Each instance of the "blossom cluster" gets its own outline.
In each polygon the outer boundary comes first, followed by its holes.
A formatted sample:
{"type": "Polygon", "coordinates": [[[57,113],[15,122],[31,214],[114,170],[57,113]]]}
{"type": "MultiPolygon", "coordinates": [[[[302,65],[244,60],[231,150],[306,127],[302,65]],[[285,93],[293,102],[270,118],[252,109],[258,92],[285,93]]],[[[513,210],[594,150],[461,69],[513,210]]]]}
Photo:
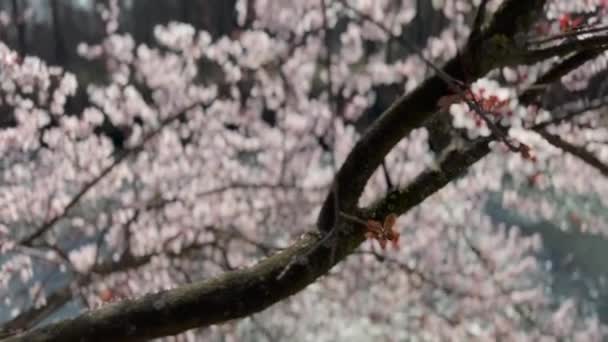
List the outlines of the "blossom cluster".
{"type": "MultiPolygon", "coordinates": [[[[86,309],[203,279],[250,264],[283,248],[304,232],[314,229],[319,210],[332,185],[333,177],[365,129],[365,121],[376,114],[382,87],[395,84],[402,93],[410,93],[432,73],[427,62],[440,63],[455,57],[470,31],[469,20],[480,1],[437,0],[423,13],[418,1],[360,0],[328,1],[325,9],[319,1],[256,0],[253,7],[239,0],[235,8],[241,26],[252,16],[251,26],[217,38],[188,24],[172,22],[154,29],[155,44],[141,44],[119,29],[119,1],[100,8],[107,35],[98,43],[79,45],[80,56],[103,64],[105,81],[78,85],[77,76],[34,57],[20,56],[0,42],[0,106],[14,116],[14,126],[0,128],[0,292],[11,318],[32,307],[43,307],[58,286],[48,284],[53,274],[61,273],[60,285],[70,289],[71,300],[86,309]],[[395,48],[398,37],[424,13],[448,19],[414,54],[408,47],[395,48]],[[81,113],[69,113],[67,102],[79,87],[86,87],[88,104],[81,113]],[[124,129],[125,143],[119,147],[100,131],[103,125],[124,129]],[[326,30],[332,30],[335,46],[327,47],[326,30]],[[372,20],[391,24],[384,31],[372,20]]],[[[563,231],[593,232],[599,236],[607,235],[608,181],[592,166],[546,141],[532,126],[555,119],[554,109],[520,105],[518,95],[555,61],[546,62],[494,71],[470,85],[470,89],[445,100],[455,132],[465,132],[467,142],[494,134],[493,124],[505,129],[509,140],[530,148],[534,163],[522,153],[511,153],[502,142],[493,143],[491,154],[404,216],[389,215],[384,222],[367,221],[367,237],[384,245],[400,242],[400,249],[378,252],[368,242],[333,273],[297,296],[245,321],[211,328],[211,336],[241,338],[256,330],[258,317],[283,339],[294,333],[303,340],[381,339],[400,340],[416,336],[421,340],[512,340],[571,337],[581,340],[600,341],[605,329],[593,315],[579,315],[573,300],[560,302],[551,295],[551,274],[539,259],[546,246],[539,232],[526,230],[526,222],[556,221],[563,231]]],[[[359,204],[364,207],[394,189],[404,187],[437,163],[429,145],[429,131],[421,126],[399,142],[369,181],[359,204]]],[[[550,125],[548,131],[574,144],[589,144],[588,151],[608,163],[606,114],[592,108],[573,121],[550,125]]],[[[560,80],[564,90],[580,90],[607,67],[605,54],[560,80]]],[[[560,13],[606,8],[606,1],[549,1],[547,19],[554,26],[560,13]]],[[[195,340],[201,332],[192,330],[183,337],[195,340]]],[[[502,1],[489,1],[489,10],[495,11],[502,1]]],[[[571,21],[561,25],[569,30],[577,27],[571,21]]]]}

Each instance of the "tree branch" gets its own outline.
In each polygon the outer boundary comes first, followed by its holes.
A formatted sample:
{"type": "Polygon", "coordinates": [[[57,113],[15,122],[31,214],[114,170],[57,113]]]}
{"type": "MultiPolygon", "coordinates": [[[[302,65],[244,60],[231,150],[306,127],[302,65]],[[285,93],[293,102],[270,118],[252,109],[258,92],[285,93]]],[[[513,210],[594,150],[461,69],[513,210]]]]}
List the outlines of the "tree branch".
{"type": "MultiPolygon", "coordinates": [[[[77,317],[23,333],[5,341],[137,341],[176,334],[192,328],[202,327],[244,317],[264,309],[298,292],[321,276],[355,250],[365,240],[362,228],[338,218],[338,227],[331,248],[319,243],[324,237],[317,233],[307,233],[290,247],[248,268],[225,273],[217,278],[109,305],[83,314],[77,317]]],[[[434,76],[410,95],[399,100],[375,123],[356,145],[336,177],[340,192],[340,203],[347,212],[378,218],[389,212],[402,213],[417,205],[448,183],[489,152],[488,143],[491,137],[474,141],[465,150],[453,152],[443,159],[438,170],[429,170],[423,173],[404,189],[390,193],[375,206],[380,210],[372,214],[370,209],[358,210],[356,204],[366,182],[382,161],[384,157],[401,138],[425,121],[435,110],[437,100],[448,91],[446,83],[434,76]]],[[[338,212],[332,208],[334,201],[331,193],[327,198],[319,219],[319,229],[329,231],[338,212]]],[[[462,74],[458,60],[454,59],[444,67],[452,75],[462,74]]],[[[506,2],[512,4],[540,3],[545,1],[525,1],[513,0],[506,2]]],[[[578,66],[573,63],[570,68],[560,68],[562,75],[578,66]]]]}
{"type": "Polygon", "coordinates": [[[489,0],[482,0],[477,10],[477,12],[474,21],[471,33],[471,39],[476,39],[481,35],[484,22],[486,20],[487,8],[487,7],[489,0]]]}
{"type": "Polygon", "coordinates": [[[552,145],[576,157],[591,166],[598,170],[602,175],[608,177],[608,164],[605,163],[586,149],[582,147],[574,145],[567,141],[563,139],[557,135],[550,133],[545,130],[539,130],[536,132],[540,135],[548,142],[552,145]]]}
{"type": "MultiPolygon", "coordinates": [[[[301,290],[320,276],[326,273],[333,264],[328,263],[330,249],[322,247],[308,253],[320,239],[319,234],[307,234],[290,247],[264,260],[251,268],[229,272],[215,279],[149,295],[136,299],[109,305],[86,313],[74,319],[67,320],[18,335],[5,341],[82,341],[137,341],[175,334],[192,328],[205,326],[247,316],[263,309],[301,290]],[[293,265],[279,280],[278,276],[293,259],[300,255],[309,253],[306,263],[293,265]]],[[[354,250],[363,240],[363,233],[339,236],[334,261],[336,263],[354,250]]]]}
{"type": "Polygon", "coordinates": [[[66,217],[71,209],[78,204],[83,197],[94,187],[109,174],[113,171],[116,166],[120,164],[129,157],[142,151],[147,143],[155,137],[167,126],[176,121],[187,112],[195,108],[204,105],[196,103],[163,120],[158,127],[146,134],[138,145],[124,150],[117,156],[115,160],[101,171],[98,175],[87,182],[81,188],[64,208],[62,212],[45,222],[32,233],[22,239],[19,243],[24,246],[32,247],[36,239],[45,234],[48,230],[52,229],[57,222],[66,217]]]}
{"type": "MultiPolygon", "coordinates": [[[[464,68],[462,59],[456,56],[445,65],[442,72],[428,79],[413,92],[399,99],[372,124],[353,148],[335,177],[333,189],[338,189],[329,193],[320,212],[317,225],[320,232],[328,232],[333,228],[335,218],[340,211],[353,212],[368,180],[381,164],[383,159],[397,143],[414,129],[422,126],[435,112],[439,98],[450,93],[450,85],[444,81],[442,74],[448,75],[452,79],[464,79],[464,69],[471,73],[466,77],[476,79],[494,68],[511,61],[498,59],[489,63],[475,63],[473,68],[464,68]],[[340,208],[336,208],[335,197],[340,199],[340,208]]],[[[494,16],[488,28],[482,35],[485,38],[478,42],[469,41],[465,55],[478,56],[483,53],[482,47],[486,40],[497,35],[501,35],[512,38],[517,32],[528,29],[535,17],[532,15],[544,7],[546,0],[508,0],[500,8],[494,16]],[[513,25],[514,19],[519,25],[513,25]]]]}
{"type": "Polygon", "coordinates": [[[605,49],[608,45],[608,35],[600,35],[578,40],[577,39],[561,43],[557,45],[541,49],[530,50],[524,53],[521,60],[514,59],[515,64],[522,64],[520,63],[531,64],[535,63],[554,57],[563,57],[575,52],[590,49],[605,49]]]}
{"type": "MultiPolygon", "coordinates": [[[[496,137],[478,138],[470,143],[462,150],[452,151],[443,159],[438,167],[434,169],[429,169],[417,176],[414,181],[404,188],[394,190],[370,208],[365,210],[363,215],[365,218],[380,219],[391,213],[401,214],[407,211],[460,175],[469,167],[482,158],[490,152],[488,145],[496,137]]],[[[582,51],[558,64],[539,78],[537,82],[519,96],[520,103],[527,104],[532,101],[537,93],[537,85],[550,83],[558,80],[565,75],[598,56],[599,51],[582,51]]],[[[530,128],[535,131],[540,132],[546,126],[542,123],[530,128]]]]}
{"type": "MultiPolygon", "coordinates": [[[[73,281],[79,287],[87,287],[93,280],[92,275],[99,276],[106,276],[117,273],[137,269],[149,263],[154,256],[165,255],[170,258],[179,258],[184,257],[191,252],[199,251],[208,246],[212,247],[216,246],[215,242],[200,243],[196,242],[185,246],[178,252],[152,252],[147,254],[135,256],[129,253],[123,254],[117,261],[111,260],[95,264],[87,274],[82,274],[73,281]]],[[[0,325],[0,337],[4,334],[10,334],[14,332],[31,328],[55,312],[73,299],[73,295],[72,284],[69,284],[49,294],[46,302],[43,306],[27,310],[10,320],[5,322],[0,325]]],[[[279,249],[278,247],[266,245],[249,239],[239,233],[235,229],[228,232],[210,227],[205,229],[215,232],[213,234],[222,234],[231,239],[237,239],[254,246],[266,254],[279,249]]]]}

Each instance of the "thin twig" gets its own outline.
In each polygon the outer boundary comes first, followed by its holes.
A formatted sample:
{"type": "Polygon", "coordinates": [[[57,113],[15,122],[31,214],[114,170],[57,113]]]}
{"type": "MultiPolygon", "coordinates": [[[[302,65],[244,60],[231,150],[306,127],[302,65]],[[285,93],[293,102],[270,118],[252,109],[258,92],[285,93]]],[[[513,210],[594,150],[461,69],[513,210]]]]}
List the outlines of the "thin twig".
{"type": "Polygon", "coordinates": [[[534,45],[540,45],[548,43],[557,40],[575,37],[585,34],[599,33],[604,31],[608,31],[608,26],[600,26],[598,27],[588,28],[584,28],[572,30],[567,32],[555,35],[545,38],[537,40],[533,40],[526,43],[527,46],[534,45]]]}
{"type": "Polygon", "coordinates": [[[186,108],[178,113],[163,120],[157,128],[147,134],[137,146],[123,150],[113,162],[105,168],[95,177],[85,184],[75,196],[70,201],[64,208],[60,214],[56,215],[51,219],[42,224],[42,225],[31,234],[21,240],[19,244],[26,246],[32,246],[34,241],[53,227],[57,222],[66,217],[70,210],[96,185],[109,174],[117,166],[129,157],[140,152],[144,149],[146,143],[160,133],[162,129],[178,119],[186,112],[201,105],[197,103],[186,108]]]}

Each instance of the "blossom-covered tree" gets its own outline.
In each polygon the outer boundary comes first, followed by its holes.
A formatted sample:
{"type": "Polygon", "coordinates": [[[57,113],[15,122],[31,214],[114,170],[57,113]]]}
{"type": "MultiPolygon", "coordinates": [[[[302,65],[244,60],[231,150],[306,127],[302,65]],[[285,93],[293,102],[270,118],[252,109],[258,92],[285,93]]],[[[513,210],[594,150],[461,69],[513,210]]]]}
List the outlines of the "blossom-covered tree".
{"type": "Polygon", "coordinates": [[[239,27],[229,36],[216,37],[177,21],[154,29],[157,45],[140,44],[120,30],[118,1],[100,8],[107,35],[99,44],[80,44],[79,55],[105,67],[104,80],[87,85],[88,102],[83,112],[70,112],[67,104],[80,85],[75,75],[33,57],[22,56],[0,43],[1,112],[16,122],[0,131],[0,292],[11,315],[1,326],[7,341],[93,341],[142,340],[177,335],[174,340],[220,339],[379,340],[601,340],[607,331],[599,320],[571,299],[551,296],[551,275],[538,258],[544,241],[487,214],[487,201],[534,219],[557,222],[565,231],[579,231],[599,238],[608,233],[608,119],[605,76],[608,54],[607,0],[444,0],[431,2],[444,21],[439,34],[419,46],[406,31],[419,14],[420,0],[238,0],[235,6],[239,27]],[[380,116],[373,115],[383,90],[393,87],[401,94],[380,116]],[[125,141],[115,145],[101,127],[118,128],[125,141]],[[56,316],[69,305],[83,312],[67,319],[56,316]],[[586,205],[573,208],[568,198],[584,197],[586,205]]]}

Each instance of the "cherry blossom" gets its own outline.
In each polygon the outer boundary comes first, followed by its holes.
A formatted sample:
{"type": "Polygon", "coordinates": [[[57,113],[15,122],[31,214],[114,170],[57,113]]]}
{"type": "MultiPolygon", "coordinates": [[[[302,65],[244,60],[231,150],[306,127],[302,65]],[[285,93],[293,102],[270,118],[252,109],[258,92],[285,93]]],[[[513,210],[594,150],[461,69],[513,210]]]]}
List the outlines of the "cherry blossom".
{"type": "MultiPolygon", "coordinates": [[[[550,82],[542,78],[579,50],[529,62],[496,64],[481,76],[448,79],[437,67],[463,57],[480,4],[486,6],[485,26],[507,1],[433,0],[431,9],[444,23],[418,47],[408,33],[423,13],[418,1],[358,0],[315,1],[239,0],[235,5],[239,26],[231,35],[215,37],[186,23],[170,22],[153,29],[154,43],[141,43],[120,29],[120,3],[113,0],[98,8],[107,33],[99,42],[79,44],[78,54],[103,68],[103,80],[85,84],[76,75],[31,56],[22,56],[0,42],[0,105],[14,116],[15,125],[0,128],[0,286],[6,328],[28,331],[38,325],[18,321],[21,314],[68,304],[83,312],[201,282],[235,270],[243,270],[289,250],[303,236],[321,234],[319,244],[289,261],[283,275],[294,265],[307,265],[312,254],[325,246],[334,253],[340,236],[360,233],[372,240],[298,294],[242,320],[182,333],[183,340],[218,339],[255,339],[268,330],[276,339],[323,340],[602,340],[608,331],[593,308],[586,313],[576,298],[562,298],[551,293],[554,275],[543,264],[543,253],[550,249],[551,233],[529,230],[538,222],[553,222],[559,232],[603,239],[608,235],[608,173],[608,129],[605,106],[606,42],[593,48],[598,52],[579,67],[550,82]],[[431,77],[445,88],[432,105],[429,119],[409,129],[382,157],[380,165],[362,165],[361,174],[370,173],[353,211],[336,216],[336,222],[345,221],[354,231],[315,232],[327,195],[341,193],[334,180],[369,131],[379,128],[391,104],[424,88],[431,77]],[[445,119],[449,138],[442,152],[432,147],[433,124],[445,119]],[[79,89],[87,93],[86,107],[75,114],[67,103],[79,89]],[[124,140],[120,145],[102,132],[107,125],[119,132],[124,140]],[[427,176],[439,191],[414,188],[427,176]],[[461,168],[458,157],[468,153],[478,159],[461,168]],[[419,190],[420,201],[392,202],[419,190]],[[392,87],[397,93],[383,106],[384,90],[392,87]],[[481,142],[489,151],[478,157],[481,142]],[[384,249],[388,241],[398,248],[384,249]],[[62,278],[50,287],[52,277],[62,278]]],[[[547,0],[544,13],[520,39],[531,54],[572,41],[605,37],[606,31],[576,33],[581,30],[606,24],[606,1],[547,0]]],[[[168,304],[161,301],[154,305],[160,313],[168,304]]],[[[367,146],[366,153],[381,147],[367,146]]]]}

